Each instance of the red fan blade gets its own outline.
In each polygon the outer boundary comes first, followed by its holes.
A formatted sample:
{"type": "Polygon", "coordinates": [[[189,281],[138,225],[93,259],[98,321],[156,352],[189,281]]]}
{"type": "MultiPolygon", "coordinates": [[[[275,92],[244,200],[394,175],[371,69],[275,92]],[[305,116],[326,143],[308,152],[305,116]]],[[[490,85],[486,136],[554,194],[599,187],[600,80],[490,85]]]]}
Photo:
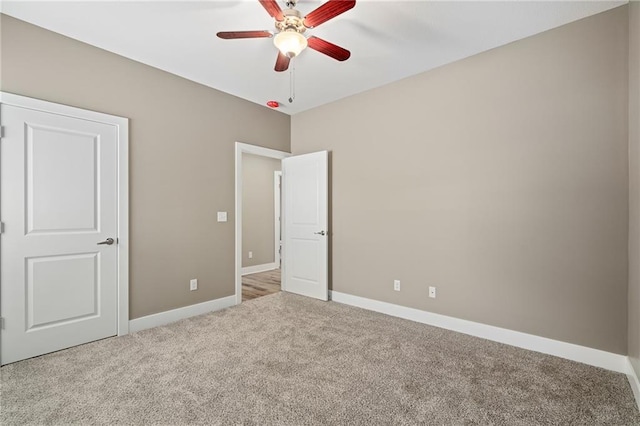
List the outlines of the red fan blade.
{"type": "Polygon", "coordinates": [[[288,68],[290,62],[290,58],[285,55],[284,55],[279,51],[275,66],[275,71],[280,72],[286,71],[288,68]]]}
{"type": "Polygon", "coordinates": [[[308,47],[319,52],[331,57],[339,61],[343,61],[347,60],[350,56],[350,52],[343,48],[320,38],[312,36],[307,39],[308,43],[308,47]]]}
{"type": "Polygon", "coordinates": [[[281,9],[275,0],[259,0],[259,1],[269,14],[278,21],[283,21],[284,17],[281,9]]]}
{"type": "Polygon", "coordinates": [[[226,39],[233,39],[254,38],[269,38],[273,36],[273,33],[269,31],[232,31],[230,32],[218,32],[217,35],[219,38],[226,39]]]}
{"type": "Polygon", "coordinates": [[[308,14],[304,19],[303,23],[306,28],[313,28],[341,14],[354,7],[356,2],[355,0],[330,0],[308,14]]]}

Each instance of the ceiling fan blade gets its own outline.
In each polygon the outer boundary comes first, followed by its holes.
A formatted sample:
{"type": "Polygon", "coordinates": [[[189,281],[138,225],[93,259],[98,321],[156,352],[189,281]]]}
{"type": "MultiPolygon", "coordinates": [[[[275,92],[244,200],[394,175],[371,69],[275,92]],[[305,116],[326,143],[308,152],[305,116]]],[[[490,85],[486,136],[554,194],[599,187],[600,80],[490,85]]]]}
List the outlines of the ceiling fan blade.
{"type": "Polygon", "coordinates": [[[275,0],[259,0],[259,1],[269,14],[278,21],[283,21],[284,17],[281,9],[275,0]]]}
{"type": "Polygon", "coordinates": [[[318,37],[312,36],[307,39],[308,43],[308,47],[319,52],[331,57],[339,61],[344,61],[350,58],[350,51],[343,48],[318,37]]]}
{"type": "Polygon", "coordinates": [[[275,71],[280,72],[286,71],[288,68],[290,62],[290,58],[278,51],[278,55],[275,66],[275,71]]]}
{"type": "Polygon", "coordinates": [[[269,38],[273,36],[273,33],[269,31],[231,31],[229,32],[218,32],[217,35],[219,38],[226,39],[233,39],[254,38],[269,38]]]}
{"type": "Polygon", "coordinates": [[[308,28],[314,28],[327,21],[341,14],[354,7],[356,2],[355,0],[330,0],[311,12],[304,18],[303,25],[308,28]]]}

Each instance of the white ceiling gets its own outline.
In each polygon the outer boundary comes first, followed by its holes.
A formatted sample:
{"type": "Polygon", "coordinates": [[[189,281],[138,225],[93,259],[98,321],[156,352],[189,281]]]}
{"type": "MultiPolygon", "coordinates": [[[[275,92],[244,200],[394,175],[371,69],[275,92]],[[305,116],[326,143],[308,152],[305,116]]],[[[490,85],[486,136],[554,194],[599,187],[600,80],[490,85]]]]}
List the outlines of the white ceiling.
{"type": "MultiPolygon", "coordinates": [[[[3,13],[87,43],[262,105],[271,99],[281,102],[280,112],[292,114],[401,79],[627,3],[623,1],[393,1],[359,0],[354,8],[306,33],[326,39],[351,51],[351,59],[339,62],[309,48],[291,62],[295,67],[295,101],[289,105],[290,72],[277,73],[273,70],[277,52],[271,39],[221,40],[214,35],[219,31],[242,30],[274,30],[273,20],[256,0],[230,1],[99,1],[45,2],[4,0],[1,7],[3,13]]],[[[322,1],[300,0],[297,7],[304,16],[320,5],[322,1]]],[[[284,10],[284,0],[278,0],[284,10]]]]}

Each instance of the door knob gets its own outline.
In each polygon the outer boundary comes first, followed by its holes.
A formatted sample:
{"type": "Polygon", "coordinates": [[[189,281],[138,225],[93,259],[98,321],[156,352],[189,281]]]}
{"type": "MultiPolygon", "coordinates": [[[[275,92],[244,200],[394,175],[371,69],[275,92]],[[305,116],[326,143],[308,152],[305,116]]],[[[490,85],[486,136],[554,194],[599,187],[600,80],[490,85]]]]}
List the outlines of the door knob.
{"type": "Polygon", "coordinates": [[[323,230],[319,232],[314,232],[314,234],[320,235],[324,236],[326,234],[324,230],[323,230]]]}
{"type": "Polygon", "coordinates": [[[97,243],[97,245],[111,245],[113,244],[115,240],[112,238],[107,238],[106,240],[101,242],[97,243]]]}

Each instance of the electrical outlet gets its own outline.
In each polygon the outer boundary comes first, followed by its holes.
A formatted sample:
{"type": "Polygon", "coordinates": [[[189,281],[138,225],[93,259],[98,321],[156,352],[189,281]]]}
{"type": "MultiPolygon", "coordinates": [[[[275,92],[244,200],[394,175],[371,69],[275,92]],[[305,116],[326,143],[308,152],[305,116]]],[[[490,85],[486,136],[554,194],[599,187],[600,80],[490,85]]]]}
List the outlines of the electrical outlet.
{"type": "Polygon", "coordinates": [[[249,259],[253,258],[253,252],[251,251],[248,252],[248,257],[249,259]]]}
{"type": "Polygon", "coordinates": [[[429,289],[429,297],[432,298],[436,298],[436,287],[430,286],[429,289]]]}
{"type": "Polygon", "coordinates": [[[198,289],[198,284],[197,279],[191,279],[190,282],[190,291],[193,291],[198,289]]]}
{"type": "Polygon", "coordinates": [[[400,285],[400,280],[394,280],[394,290],[396,291],[400,291],[401,288],[400,287],[401,283],[400,285]]]}

